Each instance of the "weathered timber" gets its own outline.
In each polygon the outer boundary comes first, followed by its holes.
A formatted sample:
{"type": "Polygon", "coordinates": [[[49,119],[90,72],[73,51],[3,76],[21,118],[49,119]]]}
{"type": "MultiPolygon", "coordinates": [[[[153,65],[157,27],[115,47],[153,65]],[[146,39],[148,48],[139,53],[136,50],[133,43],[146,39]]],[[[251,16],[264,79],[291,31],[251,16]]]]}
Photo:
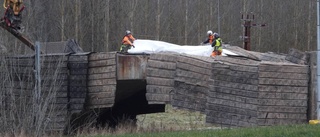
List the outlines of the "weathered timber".
{"type": "Polygon", "coordinates": [[[70,104],[71,102],[71,106],[73,104],[85,104],[85,98],[71,98],[69,101],[70,104]]]}
{"type": "Polygon", "coordinates": [[[280,113],[270,112],[272,113],[266,112],[258,112],[258,118],[276,119],[306,119],[307,117],[306,113],[302,113],[298,114],[294,113],[280,113]]]}
{"type": "Polygon", "coordinates": [[[116,72],[115,71],[113,72],[109,72],[98,74],[90,74],[88,77],[89,80],[93,80],[106,79],[115,79],[116,77],[116,72]]]}
{"type": "Polygon", "coordinates": [[[243,102],[237,102],[230,100],[221,99],[215,98],[211,98],[213,99],[207,99],[207,103],[210,104],[222,105],[232,107],[246,109],[251,109],[256,110],[258,106],[257,104],[250,104],[243,102]]]}
{"type": "Polygon", "coordinates": [[[88,87],[88,92],[91,93],[106,92],[115,92],[116,90],[116,85],[115,84],[112,84],[108,85],[96,86],[88,87]]]}
{"type": "MultiPolygon", "coordinates": [[[[88,75],[70,75],[69,78],[71,80],[86,80],[87,76],[88,75]]],[[[66,77],[69,75],[62,75],[64,76],[60,76],[62,77],[66,77]]]]}
{"type": "Polygon", "coordinates": [[[309,75],[310,77],[309,82],[310,80],[308,91],[308,99],[309,97],[308,104],[308,119],[317,119],[317,104],[316,106],[317,98],[317,51],[314,51],[309,53],[309,58],[310,56],[308,63],[309,61],[309,68],[310,72],[309,75]]]}
{"type": "Polygon", "coordinates": [[[208,87],[200,86],[191,84],[184,82],[179,81],[175,81],[174,84],[175,84],[174,88],[175,88],[176,93],[182,93],[187,95],[191,95],[195,96],[199,94],[206,94],[208,91],[208,87]]]}
{"type": "Polygon", "coordinates": [[[245,115],[236,114],[232,113],[219,112],[215,111],[208,110],[207,109],[206,114],[211,115],[206,117],[206,121],[212,121],[212,123],[221,124],[221,126],[226,127],[234,126],[237,127],[244,127],[257,125],[256,124],[257,119],[258,118],[245,115]]]}
{"type": "Polygon", "coordinates": [[[110,98],[115,97],[115,92],[100,92],[96,93],[88,93],[87,96],[92,99],[99,98],[110,98]]]}
{"type": "Polygon", "coordinates": [[[74,91],[71,90],[69,94],[70,97],[73,98],[85,98],[87,96],[87,92],[88,92],[86,88],[84,87],[79,90],[72,90],[74,91]]]}
{"type": "Polygon", "coordinates": [[[270,92],[259,92],[259,98],[264,99],[277,99],[292,100],[296,100],[300,99],[303,100],[307,100],[308,98],[307,94],[291,93],[286,93],[270,92]]]}
{"type": "Polygon", "coordinates": [[[245,109],[241,108],[236,108],[228,106],[213,104],[207,104],[206,109],[206,110],[213,111],[221,112],[230,113],[244,115],[246,116],[257,117],[257,111],[255,110],[253,110],[249,108],[245,109]]]}
{"type": "Polygon", "coordinates": [[[149,67],[147,68],[158,68],[171,70],[175,70],[176,68],[176,63],[174,62],[166,62],[160,61],[149,59],[148,62],[147,66],[149,67]]]}
{"type": "Polygon", "coordinates": [[[201,67],[198,67],[191,64],[187,64],[182,62],[177,62],[177,68],[183,70],[191,71],[199,73],[199,74],[210,75],[211,71],[209,69],[201,67]]]}
{"type": "Polygon", "coordinates": [[[68,98],[66,97],[62,97],[64,98],[55,98],[53,102],[56,104],[67,104],[68,102],[68,98]]]}
{"type": "Polygon", "coordinates": [[[165,86],[151,85],[147,85],[146,88],[147,93],[151,93],[162,94],[168,94],[174,92],[174,88],[172,87],[165,86]]]}
{"type": "Polygon", "coordinates": [[[273,86],[259,85],[259,91],[264,91],[277,92],[281,92],[286,93],[284,92],[291,93],[307,93],[308,91],[308,87],[304,86],[305,87],[288,86],[283,86],[281,85],[277,86],[273,86]]]}
{"type": "Polygon", "coordinates": [[[196,103],[189,100],[185,101],[177,100],[173,99],[171,103],[173,107],[176,107],[180,109],[184,109],[188,110],[195,111],[205,112],[205,105],[202,104],[204,103],[196,103]]]}
{"type": "Polygon", "coordinates": [[[92,80],[88,81],[88,85],[89,87],[94,86],[101,86],[114,84],[118,83],[116,81],[116,79],[101,79],[99,80],[92,80]]]}
{"type": "Polygon", "coordinates": [[[230,83],[226,81],[214,81],[214,85],[218,87],[222,87],[231,88],[243,90],[256,91],[258,91],[258,85],[245,84],[241,83],[230,83]]]}
{"type": "Polygon", "coordinates": [[[170,95],[168,94],[160,94],[150,93],[146,93],[146,98],[147,100],[152,102],[153,101],[159,102],[163,102],[163,104],[166,104],[170,102],[170,95]]]}
{"type": "Polygon", "coordinates": [[[159,53],[161,54],[151,54],[150,57],[151,60],[155,60],[169,62],[173,62],[175,63],[177,59],[177,56],[180,56],[176,54],[163,54],[159,53]]]}
{"type": "Polygon", "coordinates": [[[157,69],[151,68],[147,68],[146,73],[148,77],[152,77],[165,78],[172,78],[172,80],[175,76],[175,71],[173,70],[157,69]]]}
{"type": "Polygon", "coordinates": [[[116,52],[110,52],[108,53],[93,53],[89,55],[89,59],[87,60],[91,61],[89,62],[103,59],[114,59],[116,56],[116,52]]]}
{"type": "Polygon", "coordinates": [[[89,74],[98,74],[111,72],[115,72],[116,70],[116,66],[103,66],[105,67],[100,67],[90,68],[89,70],[89,74]]]}
{"type": "Polygon", "coordinates": [[[84,86],[85,87],[87,83],[88,82],[83,80],[79,79],[81,80],[70,80],[69,82],[69,86],[74,87],[80,87],[84,86]]]}
{"type": "Polygon", "coordinates": [[[114,98],[94,98],[96,99],[92,99],[88,100],[87,105],[86,107],[90,109],[95,108],[101,108],[108,107],[112,107],[114,103],[114,98]]]}
{"type": "Polygon", "coordinates": [[[305,113],[307,112],[307,108],[305,107],[298,107],[282,106],[259,106],[257,110],[257,111],[262,112],[270,112],[277,113],[275,112],[282,113],[280,112],[285,113],[305,113]]]}
{"type": "Polygon", "coordinates": [[[271,78],[286,79],[290,79],[303,80],[307,80],[309,79],[309,75],[305,73],[300,74],[298,73],[292,73],[288,72],[290,73],[284,72],[261,72],[263,71],[259,72],[259,77],[262,78],[271,78]]]}
{"type": "Polygon", "coordinates": [[[259,105],[265,106],[263,105],[272,106],[284,106],[299,107],[306,107],[307,105],[307,100],[287,100],[271,99],[259,99],[259,105]]]}
{"type": "Polygon", "coordinates": [[[116,61],[115,58],[111,58],[113,59],[103,60],[97,60],[91,61],[89,62],[89,66],[90,68],[99,67],[108,66],[112,66],[116,65],[116,61]]]}
{"type": "Polygon", "coordinates": [[[284,79],[280,79],[264,78],[259,78],[259,84],[262,85],[278,85],[291,86],[295,86],[300,87],[298,86],[303,86],[307,87],[308,85],[308,80],[298,80],[284,79]]]}
{"type": "Polygon", "coordinates": [[[71,104],[70,107],[71,110],[70,110],[72,114],[76,113],[80,113],[83,109],[84,111],[85,106],[84,108],[84,103],[80,103],[78,104],[71,104]]]}
{"type": "Polygon", "coordinates": [[[288,54],[285,59],[291,62],[298,64],[303,64],[303,65],[308,63],[309,55],[304,52],[300,51],[296,49],[290,48],[288,54]]]}
{"type": "Polygon", "coordinates": [[[188,77],[184,77],[181,76],[177,77],[173,80],[176,81],[183,82],[194,85],[207,87],[210,83],[209,82],[209,81],[204,80],[200,80],[188,77]]]}
{"type": "Polygon", "coordinates": [[[76,69],[74,70],[69,72],[71,76],[72,75],[83,75],[88,74],[88,70],[86,69],[76,69]]]}
{"type": "Polygon", "coordinates": [[[194,58],[193,58],[186,56],[179,56],[177,59],[178,64],[179,62],[183,62],[184,64],[188,64],[193,66],[194,67],[209,68],[211,68],[211,64],[208,62],[194,58]]]}
{"type": "Polygon", "coordinates": [[[226,93],[214,92],[210,92],[209,91],[208,96],[212,97],[212,99],[221,99],[225,100],[238,102],[250,104],[258,104],[258,99],[256,98],[251,98],[243,96],[239,96],[227,94],[226,93]]]}
{"type": "Polygon", "coordinates": [[[304,119],[281,119],[278,118],[274,119],[258,119],[257,121],[257,125],[260,126],[265,126],[280,125],[287,125],[298,124],[302,124],[306,123],[306,120],[304,119]]]}
{"type": "Polygon", "coordinates": [[[242,90],[240,89],[230,88],[224,87],[210,86],[210,92],[208,92],[208,97],[211,97],[211,93],[215,93],[215,92],[228,94],[231,95],[243,96],[244,97],[257,98],[259,96],[259,92],[257,91],[242,90]]]}
{"type": "Polygon", "coordinates": [[[71,62],[78,62],[76,63],[88,62],[88,54],[71,54],[71,56],[69,56],[68,61],[71,62]]]}
{"type": "Polygon", "coordinates": [[[218,56],[214,59],[217,61],[225,62],[238,65],[251,66],[256,66],[260,64],[260,61],[251,60],[251,59],[242,58],[230,57],[218,56]]]}
{"type": "Polygon", "coordinates": [[[260,82],[259,81],[258,79],[251,79],[243,77],[239,77],[224,75],[214,75],[215,80],[220,81],[226,81],[232,83],[240,83],[245,84],[256,85],[260,82]]]}
{"type": "Polygon", "coordinates": [[[237,65],[225,63],[221,64],[222,63],[212,63],[212,67],[214,68],[218,67],[219,68],[223,67],[221,68],[227,68],[231,70],[237,71],[250,72],[257,73],[259,70],[258,66],[247,66],[237,65]]]}
{"type": "Polygon", "coordinates": [[[273,63],[274,64],[261,63],[259,67],[259,71],[268,72],[285,72],[289,73],[287,72],[296,73],[300,73],[304,74],[309,72],[308,67],[308,66],[291,65],[281,64],[282,63],[277,64],[273,63]]]}
{"type": "Polygon", "coordinates": [[[177,69],[176,72],[176,76],[179,77],[188,77],[193,78],[199,80],[208,80],[210,78],[210,71],[208,70],[205,72],[209,72],[209,73],[205,74],[202,74],[192,71],[185,70],[181,69],[177,69]]]}
{"type": "MultiPolygon", "coordinates": [[[[247,121],[238,120],[234,120],[233,117],[224,118],[216,117],[210,117],[212,116],[208,117],[207,115],[206,120],[206,121],[210,123],[214,123],[217,125],[215,126],[224,127],[232,128],[235,127],[253,127],[257,125],[256,122],[251,122],[251,123],[247,121]]],[[[253,119],[255,118],[250,118],[253,119]]]]}
{"type": "Polygon", "coordinates": [[[71,62],[73,63],[68,63],[69,70],[70,69],[87,69],[88,67],[88,63],[77,63],[71,62]]]}
{"type": "Polygon", "coordinates": [[[160,78],[152,77],[148,77],[146,78],[147,84],[148,85],[152,85],[167,86],[174,86],[174,80],[169,78],[170,79],[166,78],[160,78]]]}
{"type": "MultiPolygon", "coordinates": [[[[194,60],[198,60],[203,62],[210,63],[215,62],[215,60],[211,57],[207,56],[203,56],[193,55],[181,54],[183,55],[179,55],[182,57],[191,58],[194,60]]],[[[209,65],[208,67],[210,67],[209,65]]]]}
{"type": "Polygon", "coordinates": [[[259,74],[255,72],[250,72],[238,71],[226,69],[217,68],[213,68],[211,72],[212,72],[212,76],[215,77],[217,75],[232,76],[236,77],[240,77],[252,79],[258,79],[259,77],[260,72],[259,74]]]}

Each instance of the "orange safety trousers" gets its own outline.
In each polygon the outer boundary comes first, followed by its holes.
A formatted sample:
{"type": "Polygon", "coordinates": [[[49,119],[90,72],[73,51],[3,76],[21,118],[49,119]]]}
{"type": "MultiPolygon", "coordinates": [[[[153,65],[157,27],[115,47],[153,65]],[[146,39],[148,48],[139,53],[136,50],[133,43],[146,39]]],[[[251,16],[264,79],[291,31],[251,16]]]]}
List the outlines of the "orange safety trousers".
{"type": "Polygon", "coordinates": [[[220,51],[214,51],[211,53],[211,57],[214,57],[218,55],[221,55],[222,52],[220,51]]]}

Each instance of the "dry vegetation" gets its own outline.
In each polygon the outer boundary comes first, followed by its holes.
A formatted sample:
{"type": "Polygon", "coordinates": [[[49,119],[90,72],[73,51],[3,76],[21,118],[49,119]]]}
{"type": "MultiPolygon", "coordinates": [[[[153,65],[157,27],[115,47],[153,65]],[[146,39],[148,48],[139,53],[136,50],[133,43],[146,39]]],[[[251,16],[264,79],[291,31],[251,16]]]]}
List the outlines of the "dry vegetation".
{"type": "Polygon", "coordinates": [[[166,105],[166,112],[160,113],[149,114],[137,115],[137,121],[136,126],[129,120],[123,119],[123,122],[114,129],[100,128],[102,129],[92,128],[87,128],[84,130],[77,132],[77,136],[88,136],[109,135],[118,135],[139,133],[156,133],[170,131],[187,131],[192,130],[215,129],[221,129],[220,127],[216,127],[205,123],[205,115],[198,112],[192,112],[184,110],[179,110],[174,108],[170,105],[166,105]]]}
{"type": "Polygon", "coordinates": [[[0,124],[0,134],[3,136],[42,136],[50,130],[54,130],[57,126],[55,123],[60,120],[59,117],[65,113],[65,105],[57,105],[59,102],[57,98],[60,87],[62,87],[64,77],[61,74],[60,65],[63,65],[62,60],[64,59],[54,57],[42,58],[41,62],[42,66],[41,71],[41,77],[46,79],[41,79],[41,86],[37,86],[37,81],[35,80],[34,61],[31,57],[7,57],[1,56],[0,69],[1,86],[0,89],[0,124]]]}
{"type": "Polygon", "coordinates": [[[190,130],[209,127],[207,126],[205,122],[205,115],[200,113],[201,112],[192,112],[184,110],[180,110],[172,107],[171,105],[167,105],[166,108],[166,112],[162,113],[140,115],[137,117],[138,121],[137,123],[138,127],[138,129],[142,130],[161,131],[166,131],[185,130],[190,130]]]}

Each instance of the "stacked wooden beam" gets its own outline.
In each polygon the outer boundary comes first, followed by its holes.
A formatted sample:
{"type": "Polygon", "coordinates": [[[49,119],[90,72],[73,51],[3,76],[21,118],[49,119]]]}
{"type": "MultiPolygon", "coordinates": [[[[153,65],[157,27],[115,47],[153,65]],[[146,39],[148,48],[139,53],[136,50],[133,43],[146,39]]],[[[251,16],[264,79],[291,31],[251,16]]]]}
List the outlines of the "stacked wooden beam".
{"type": "Polygon", "coordinates": [[[309,78],[308,73],[309,69],[308,66],[291,64],[268,62],[262,62],[259,67],[259,105],[257,109],[258,111],[258,118],[257,125],[268,125],[291,124],[301,124],[307,122],[307,111],[308,89],[308,84],[309,78]]]}
{"type": "Polygon", "coordinates": [[[63,131],[65,128],[69,118],[68,107],[69,100],[68,93],[68,72],[69,74],[68,65],[68,55],[64,54],[56,55],[47,55],[41,57],[41,75],[42,83],[41,96],[45,101],[52,102],[47,106],[49,111],[45,112],[48,120],[48,130],[53,131],[63,131]]]}
{"type": "Polygon", "coordinates": [[[308,99],[309,97],[308,104],[308,119],[311,120],[317,119],[317,109],[316,105],[317,99],[317,52],[310,52],[309,54],[310,60],[308,61],[309,63],[309,68],[310,72],[309,75],[310,80],[308,94],[308,99]]]}
{"type": "Polygon", "coordinates": [[[11,127],[16,123],[13,123],[15,119],[20,119],[22,117],[26,118],[31,116],[31,112],[32,94],[34,91],[35,82],[34,79],[34,58],[26,56],[22,56],[20,57],[7,57],[1,59],[1,87],[0,85],[1,91],[1,102],[0,113],[3,126],[7,126],[9,128],[15,128],[11,127]],[[20,112],[23,107],[28,109],[23,111],[24,115],[20,112]],[[14,115],[18,115],[17,117],[14,115]]]}
{"type": "Polygon", "coordinates": [[[212,73],[211,77],[212,81],[210,86],[210,90],[208,94],[206,109],[206,121],[209,123],[218,124],[216,125],[227,127],[243,127],[252,126],[256,125],[257,116],[258,98],[258,86],[259,82],[258,75],[258,66],[259,62],[245,58],[238,58],[224,57],[218,56],[212,64],[212,73]]]}
{"type": "Polygon", "coordinates": [[[184,55],[180,55],[177,60],[177,64],[176,75],[174,83],[174,89],[175,93],[173,97],[172,105],[177,108],[190,110],[195,111],[205,112],[206,98],[209,88],[208,86],[210,82],[209,79],[211,75],[211,64],[214,60],[209,57],[190,56],[184,55]]]}
{"type": "Polygon", "coordinates": [[[88,81],[89,79],[88,86],[88,96],[87,107],[90,108],[95,108],[112,107],[114,103],[116,88],[116,53],[114,52],[110,52],[106,53],[94,53],[89,55],[89,76],[88,81]]]}
{"type": "MultiPolygon", "coordinates": [[[[6,66],[9,74],[9,78],[4,86],[7,99],[11,99],[6,102],[7,113],[16,114],[10,116],[17,116],[21,118],[20,122],[25,123],[30,123],[39,122],[45,126],[46,130],[55,131],[61,131],[65,129],[66,124],[68,120],[68,109],[67,111],[68,98],[67,94],[68,90],[68,76],[67,59],[66,55],[49,55],[41,57],[41,91],[35,89],[35,83],[36,83],[34,71],[35,66],[34,63],[34,57],[17,57],[7,58],[6,66]],[[16,108],[12,110],[10,108],[16,108]],[[41,117],[45,117],[42,120],[41,117]],[[32,121],[25,121],[30,120],[32,121]]],[[[18,119],[13,117],[9,118],[18,119]]]]}
{"type": "Polygon", "coordinates": [[[69,69],[69,104],[70,108],[69,109],[71,113],[71,114],[80,112],[85,109],[84,108],[85,101],[88,89],[87,87],[88,59],[88,55],[86,54],[74,54],[69,57],[68,67],[69,69]]]}
{"type": "Polygon", "coordinates": [[[147,83],[146,92],[146,99],[148,100],[149,104],[167,104],[171,102],[174,88],[174,80],[176,68],[176,60],[178,55],[172,54],[151,54],[149,60],[148,60],[146,76],[147,83]]]}
{"type": "Polygon", "coordinates": [[[291,48],[289,51],[289,52],[285,59],[293,63],[297,64],[304,65],[308,64],[309,57],[307,53],[300,51],[296,49],[291,48]]]}

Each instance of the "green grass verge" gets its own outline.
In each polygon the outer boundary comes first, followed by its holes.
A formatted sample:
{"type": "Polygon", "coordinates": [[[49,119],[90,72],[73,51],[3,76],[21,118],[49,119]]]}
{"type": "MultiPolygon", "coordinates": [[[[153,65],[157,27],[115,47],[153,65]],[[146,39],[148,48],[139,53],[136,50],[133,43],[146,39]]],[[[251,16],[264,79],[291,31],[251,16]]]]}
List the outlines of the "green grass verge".
{"type": "MultiPolygon", "coordinates": [[[[320,125],[291,125],[289,126],[281,126],[267,127],[245,128],[227,129],[209,130],[187,131],[180,131],[156,133],[140,133],[130,134],[114,135],[110,135],[110,134],[107,136],[120,137],[181,137],[234,137],[319,137],[320,135],[320,125]]],[[[94,137],[108,137],[103,135],[99,135],[97,136],[91,136],[94,137]]]]}
{"type": "Polygon", "coordinates": [[[90,131],[92,133],[86,134],[81,134],[77,136],[82,137],[107,137],[111,136],[116,137],[320,137],[320,125],[292,125],[284,126],[262,127],[241,128],[227,129],[228,128],[221,129],[221,127],[208,124],[205,123],[205,115],[198,112],[193,112],[185,110],[176,109],[169,105],[166,105],[166,112],[160,113],[141,115],[137,116],[137,128],[128,127],[126,123],[122,125],[116,130],[111,132],[106,130],[90,131]]]}

